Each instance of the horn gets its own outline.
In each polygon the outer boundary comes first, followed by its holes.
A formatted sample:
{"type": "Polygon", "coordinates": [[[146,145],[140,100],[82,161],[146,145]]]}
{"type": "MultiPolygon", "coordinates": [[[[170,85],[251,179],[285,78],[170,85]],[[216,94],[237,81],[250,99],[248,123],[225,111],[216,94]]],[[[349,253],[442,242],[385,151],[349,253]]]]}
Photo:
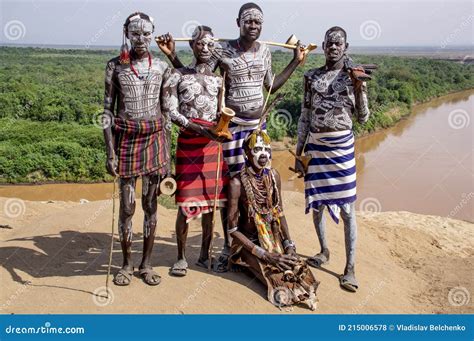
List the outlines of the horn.
{"type": "MultiPolygon", "coordinates": [[[[302,50],[303,48],[304,57],[301,63],[301,65],[304,65],[306,58],[307,54],[313,50],[317,48],[318,47],[314,44],[311,43],[307,46],[301,46],[302,50]]],[[[296,47],[296,45],[298,42],[298,38],[293,34],[287,39],[286,44],[289,45],[296,47]]]]}
{"type": "Polygon", "coordinates": [[[160,184],[160,192],[166,195],[171,196],[175,193],[177,188],[177,184],[174,178],[170,177],[167,177],[163,179],[160,184]]]}
{"type": "Polygon", "coordinates": [[[232,133],[229,131],[228,127],[231,120],[235,115],[235,111],[227,107],[223,107],[221,110],[221,114],[217,125],[214,129],[214,133],[218,136],[220,137],[224,137],[229,140],[233,139],[232,133]]]}

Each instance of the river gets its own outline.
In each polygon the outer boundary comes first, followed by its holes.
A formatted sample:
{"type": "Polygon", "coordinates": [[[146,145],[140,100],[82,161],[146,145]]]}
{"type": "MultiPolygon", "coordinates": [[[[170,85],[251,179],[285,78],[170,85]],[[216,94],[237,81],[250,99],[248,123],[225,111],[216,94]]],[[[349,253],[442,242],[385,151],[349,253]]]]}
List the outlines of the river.
{"type": "MultiPolygon", "coordinates": [[[[374,211],[406,211],[450,217],[474,222],[474,165],[473,161],[474,89],[437,98],[432,101],[414,107],[410,116],[392,127],[361,138],[356,141],[357,184],[358,200],[356,206],[359,210],[374,211]]],[[[57,184],[0,186],[0,197],[16,197],[24,200],[57,201],[101,200],[111,197],[112,186],[109,182],[97,184],[57,184]]],[[[287,168],[294,163],[293,158],[288,151],[275,151],[273,165],[282,173],[283,189],[288,190],[303,191],[304,185],[302,179],[292,179],[293,174],[287,168]]]]}

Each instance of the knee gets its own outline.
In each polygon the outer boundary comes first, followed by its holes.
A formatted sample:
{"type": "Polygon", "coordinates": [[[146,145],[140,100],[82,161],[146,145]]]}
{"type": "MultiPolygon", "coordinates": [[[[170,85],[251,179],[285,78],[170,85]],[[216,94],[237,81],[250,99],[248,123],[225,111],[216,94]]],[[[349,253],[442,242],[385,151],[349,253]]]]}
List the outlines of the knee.
{"type": "Polygon", "coordinates": [[[317,207],[317,210],[312,210],[313,215],[313,219],[315,222],[320,221],[321,221],[324,215],[324,207],[325,206],[321,205],[317,207]]]}
{"type": "Polygon", "coordinates": [[[343,221],[348,225],[354,225],[355,227],[356,223],[355,208],[353,204],[346,204],[341,207],[341,209],[340,214],[343,221]]]}
{"type": "Polygon", "coordinates": [[[142,200],[142,207],[144,212],[149,216],[154,215],[157,211],[157,203],[156,199],[146,200],[144,197],[142,200]]]}
{"type": "Polygon", "coordinates": [[[125,218],[129,218],[133,216],[135,212],[135,206],[136,208],[135,202],[131,203],[124,203],[121,207],[122,216],[125,218]]]}

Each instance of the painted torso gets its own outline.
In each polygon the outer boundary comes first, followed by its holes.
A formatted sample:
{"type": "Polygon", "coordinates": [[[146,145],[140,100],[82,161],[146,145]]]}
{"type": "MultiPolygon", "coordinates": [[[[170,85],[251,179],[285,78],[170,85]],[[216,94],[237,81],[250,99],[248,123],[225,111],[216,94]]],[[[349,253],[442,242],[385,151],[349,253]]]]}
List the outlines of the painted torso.
{"type": "Polygon", "coordinates": [[[244,52],[236,46],[235,43],[225,42],[216,48],[210,63],[212,69],[219,67],[221,71],[226,73],[226,91],[225,98],[227,106],[235,110],[238,117],[241,112],[254,111],[262,107],[264,100],[263,91],[264,83],[271,83],[272,74],[271,67],[271,53],[266,45],[257,43],[256,46],[248,51],[244,52]]]}
{"type": "Polygon", "coordinates": [[[352,119],[355,109],[355,100],[353,84],[347,72],[342,69],[327,71],[322,68],[309,70],[305,75],[305,89],[306,89],[304,101],[306,107],[310,108],[311,122],[311,131],[336,131],[352,129],[352,119]]]}
{"type": "Polygon", "coordinates": [[[169,66],[158,58],[152,58],[151,68],[147,58],[139,62],[132,61],[134,68],[138,75],[134,73],[129,64],[120,64],[117,57],[108,62],[106,74],[106,86],[110,86],[115,87],[114,92],[118,94],[116,99],[110,99],[106,97],[106,100],[114,100],[116,103],[116,116],[131,120],[155,120],[161,116],[160,99],[161,88],[164,74],[169,66]]]}

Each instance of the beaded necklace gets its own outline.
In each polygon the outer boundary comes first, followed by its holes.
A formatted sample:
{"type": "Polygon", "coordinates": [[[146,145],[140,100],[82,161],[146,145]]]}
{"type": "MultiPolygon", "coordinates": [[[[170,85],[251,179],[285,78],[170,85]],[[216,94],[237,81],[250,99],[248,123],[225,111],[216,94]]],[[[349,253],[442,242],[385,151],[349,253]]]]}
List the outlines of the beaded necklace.
{"type": "MultiPolygon", "coordinates": [[[[241,178],[249,203],[249,216],[254,216],[256,212],[261,215],[268,215],[269,213],[273,213],[275,208],[279,209],[279,197],[273,172],[270,170],[260,176],[256,174],[248,167],[244,167],[241,172],[241,178]],[[273,203],[274,193],[276,198],[275,203],[273,203]]],[[[272,214],[268,216],[271,218],[272,214]]]]}
{"type": "MultiPolygon", "coordinates": [[[[138,79],[142,80],[146,77],[144,76],[139,76],[138,72],[136,70],[133,65],[133,63],[131,60],[130,64],[130,68],[134,74],[135,74],[138,79]]],[[[151,54],[149,52],[148,54],[148,70],[147,75],[148,77],[152,64],[151,54]]]]}

